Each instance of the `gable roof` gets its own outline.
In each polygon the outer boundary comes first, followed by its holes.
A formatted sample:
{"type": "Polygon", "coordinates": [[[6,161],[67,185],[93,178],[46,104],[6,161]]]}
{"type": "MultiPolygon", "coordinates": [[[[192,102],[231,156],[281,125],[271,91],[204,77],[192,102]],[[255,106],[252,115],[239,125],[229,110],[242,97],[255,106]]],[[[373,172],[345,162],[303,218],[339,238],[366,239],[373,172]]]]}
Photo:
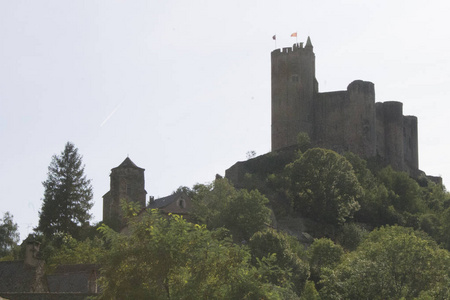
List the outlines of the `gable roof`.
{"type": "Polygon", "coordinates": [[[148,208],[153,209],[159,208],[163,208],[176,201],[176,200],[180,198],[181,194],[180,193],[176,193],[171,195],[157,199],[150,203],[149,202],[148,208]]]}

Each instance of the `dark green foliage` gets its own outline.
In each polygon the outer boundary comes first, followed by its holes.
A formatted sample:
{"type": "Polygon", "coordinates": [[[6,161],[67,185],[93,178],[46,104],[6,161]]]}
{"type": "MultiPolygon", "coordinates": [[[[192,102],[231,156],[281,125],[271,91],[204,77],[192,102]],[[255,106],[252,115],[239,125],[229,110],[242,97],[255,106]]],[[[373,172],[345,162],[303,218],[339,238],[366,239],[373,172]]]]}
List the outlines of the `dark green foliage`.
{"type": "Polygon", "coordinates": [[[100,227],[111,247],[104,258],[101,283],[103,289],[98,299],[281,299],[286,295],[292,294],[288,289],[268,283],[264,280],[264,272],[254,267],[249,264],[250,254],[245,248],[235,244],[228,238],[223,239],[217,236],[223,236],[221,232],[211,232],[204,226],[197,225],[187,222],[179,216],[173,215],[168,218],[163,216],[156,211],[148,211],[139,217],[130,219],[127,235],[117,233],[106,226],[100,227]]]}
{"type": "Polygon", "coordinates": [[[103,240],[97,237],[90,239],[86,239],[82,241],[78,241],[69,235],[64,235],[59,239],[58,246],[54,245],[52,254],[46,258],[46,267],[48,272],[51,272],[57,265],[66,264],[99,264],[101,257],[105,254],[106,248],[103,240]]]}
{"type": "Polygon", "coordinates": [[[425,182],[424,186],[422,186],[422,195],[421,195],[426,206],[433,211],[437,212],[442,211],[446,208],[445,206],[447,202],[448,202],[450,198],[448,193],[446,192],[445,187],[441,184],[437,184],[429,180],[422,179],[422,182],[425,182]]]}
{"type": "Polygon", "coordinates": [[[13,257],[13,251],[17,246],[18,241],[19,243],[19,237],[18,228],[17,224],[13,222],[13,216],[8,212],[3,214],[3,218],[0,222],[0,259],[8,256],[11,260],[13,257]]]}
{"type": "Polygon", "coordinates": [[[76,238],[80,237],[82,227],[88,226],[91,216],[88,211],[92,206],[92,189],[90,180],[86,179],[84,172],[84,165],[82,165],[82,157],[78,154],[78,150],[72,143],[68,142],[65,146],[64,150],[59,156],[54,155],[48,169],[48,178],[43,183],[45,189],[42,207],[39,213],[39,224],[36,230],[42,232],[45,236],[50,237],[57,233],[66,233],[76,238]]]}
{"type": "Polygon", "coordinates": [[[337,245],[329,239],[325,238],[315,240],[308,250],[308,254],[311,274],[311,278],[315,283],[319,282],[322,272],[322,268],[333,268],[338,265],[342,256],[344,252],[341,246],[337,245]]]}
{"type": "Polygon", "coordinates": [[[403,297],[407,299],[412,299],[424,293],[431,293],[440,296],[434,299],[448,299],[448,288],[450,284],[450,252],[439,248],[437,244],[428,237],[411,229],[397,226],[389,227],[389,226],[372,231],[366,240],[359,246],[357,250],[346,255],[335,269],[327,269],[323,275],[321,294],[324,299],[399,299],[403,297]]]}
{"type": "Polygon", "coordinates": [[[319,148],[308,149],[299,159],[286,166],[286,175],[289,181],[289,194],[293,202],[294,210],[304,216],[310,217],[316,220],[333,224],[343,224],[345,220],[352,217],[355,212],[359,209],[358,199],[362,196],[363,191],[361,187],[350,163],[342,156],[333,151],[319,148]]]}
{"type": "Polygon", "coordinates": [[[401,212],[407,212],[412,213],[423,212],[425,208],[420,198],[421,195],[419,186],[407,173],[395,171],[389,166],[380,171],[377,176],[381,183],[383,183],[389,191],[389,195],[388,197],[395,209],[401,212]]]}
{"type": "Polygon", "coordinates": [[[315,285],[313,281],[307,281],[305,285],[305,287],[302,293],[300,300],[319,300],[321,299],[319,294],[316,289],[315,285]]]}
{"type": "Polygon", "coordinates": [[[440,235],[440,240],[446,248],[446,249],[450,250],[450,208],[448,208],[442,213],[441,218],[441,225],[442,223],[440,235]]]}
{"type": "Polygon", "coordinates": [[[295,291],[300,294],[309,275],[308,265],[300,259],[296,252],[290,246],[293,241],[289,239],[286,234],[271,229],[267,229],[263,231],[255,233],[250,240],[249,245],[252,256],[253,265],[267,258],[273,256],[272,265],[276,266],[275,271],[271,273],[271,276],[268,276],[269,281],[276,285],[284,286],[288,283],[293,284],[295,291]]]}
{"type": "Polygon", "coordinates": [[[236,241],[249,240],[254,233],[261,230],[271,223],[270,215],[271,215],[270,209],[265,206],[269,200],[257,191],[237,190],[225,179],[216,179],[212,185],[198,185],[194,187],[193,202],[193,215],[196,220],[202,224],[206,224],[209,229],[214,229],[224,227],[230,231],[236,241]]]}
{"type": "Polygon", "coordinates": [[[343,248],[347,250],[352,251],[356,250],[357,246],[367,237],[368,231],[363,228],[355,223],[345,223],[340,229],[337,235],[337,241],[343,248]]]}
{"type": "Polygon", "coordinates": [[[310,138],[308,134],[304,132],[300,132],[297,136],[297,143],[299,151],[304,152],[308,150],[311,146],[311,143],[310,138]]]}

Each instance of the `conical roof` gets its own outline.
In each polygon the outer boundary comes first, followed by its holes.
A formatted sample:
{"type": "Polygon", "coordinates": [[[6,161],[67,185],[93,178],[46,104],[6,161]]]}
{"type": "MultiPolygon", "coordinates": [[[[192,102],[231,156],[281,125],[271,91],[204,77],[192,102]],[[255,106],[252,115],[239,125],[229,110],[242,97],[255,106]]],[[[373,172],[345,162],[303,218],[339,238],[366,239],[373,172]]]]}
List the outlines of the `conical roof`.
{"type": "Polygon", "coordinates": [[[313,47],[311,41],[310,37],[308,35],[307,41],[305,47],[313,47]]]}
{"type": "Polygon", "coordinates": [[[142,170],[146,170],[144,169],[139,167],[133,162],[131,160],[128,156],[118,167],[111,169],[113,170],[119,168],[134,168],[142,170]]]}

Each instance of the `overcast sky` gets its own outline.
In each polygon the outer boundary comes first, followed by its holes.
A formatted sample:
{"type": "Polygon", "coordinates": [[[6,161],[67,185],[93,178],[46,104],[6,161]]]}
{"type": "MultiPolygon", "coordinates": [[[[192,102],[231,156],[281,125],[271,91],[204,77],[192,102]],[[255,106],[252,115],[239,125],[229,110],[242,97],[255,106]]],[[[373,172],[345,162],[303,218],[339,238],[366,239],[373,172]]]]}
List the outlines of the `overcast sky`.
{"type": "Polygon", "coordinates": [[[169,195],[180,186],[211,182],[217,173],[223,175],[226,169],[238,161],[246,159],[246,152],[253,150],[259,155],[270,151],[270,52],[276,48],[272,36],[277,35],[277,48],[292,46],[297,41],[289,35],[298,31],[298,42],[305,42],[310,35],[316,56],[316,74],[320,92],[344,90],[351,81],[358,79],[374,82],[377,101],[402,101],[405,115],[416,115],[419,122],[419,167],[428,174],[443,176],[445,184],[450,185],[450,141],[448,137],[450,103],[450,1],[363,1],[359,0],[295,1],[210,1],[64,0],[42,1],[0,0],[0,187],[2,194],[0,213],[11,211],[24,239],[37,224],[44,190],[42,186],[52,155],[61,153],[67,140],[73,142],[83,157],[87,177],[92,179],[95,205],[92,210],[95,223],[102,220],[102,197],[109,189],[110,169],[119,165],[128,155],[138,166],[146,169],[146,191],[157,198],[169,195]]]}

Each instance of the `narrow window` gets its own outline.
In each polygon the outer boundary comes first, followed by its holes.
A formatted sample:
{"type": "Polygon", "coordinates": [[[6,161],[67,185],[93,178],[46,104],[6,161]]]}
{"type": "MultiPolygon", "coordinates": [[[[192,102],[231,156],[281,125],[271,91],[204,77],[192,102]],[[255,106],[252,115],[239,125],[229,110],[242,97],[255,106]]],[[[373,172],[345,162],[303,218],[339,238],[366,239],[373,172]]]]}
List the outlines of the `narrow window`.
{"type": "Polygon", "coordinates": [[[179,199],[178,202],[178,206],[181,208],[185,208],[185,203],[184,199],[179,199]]]}

